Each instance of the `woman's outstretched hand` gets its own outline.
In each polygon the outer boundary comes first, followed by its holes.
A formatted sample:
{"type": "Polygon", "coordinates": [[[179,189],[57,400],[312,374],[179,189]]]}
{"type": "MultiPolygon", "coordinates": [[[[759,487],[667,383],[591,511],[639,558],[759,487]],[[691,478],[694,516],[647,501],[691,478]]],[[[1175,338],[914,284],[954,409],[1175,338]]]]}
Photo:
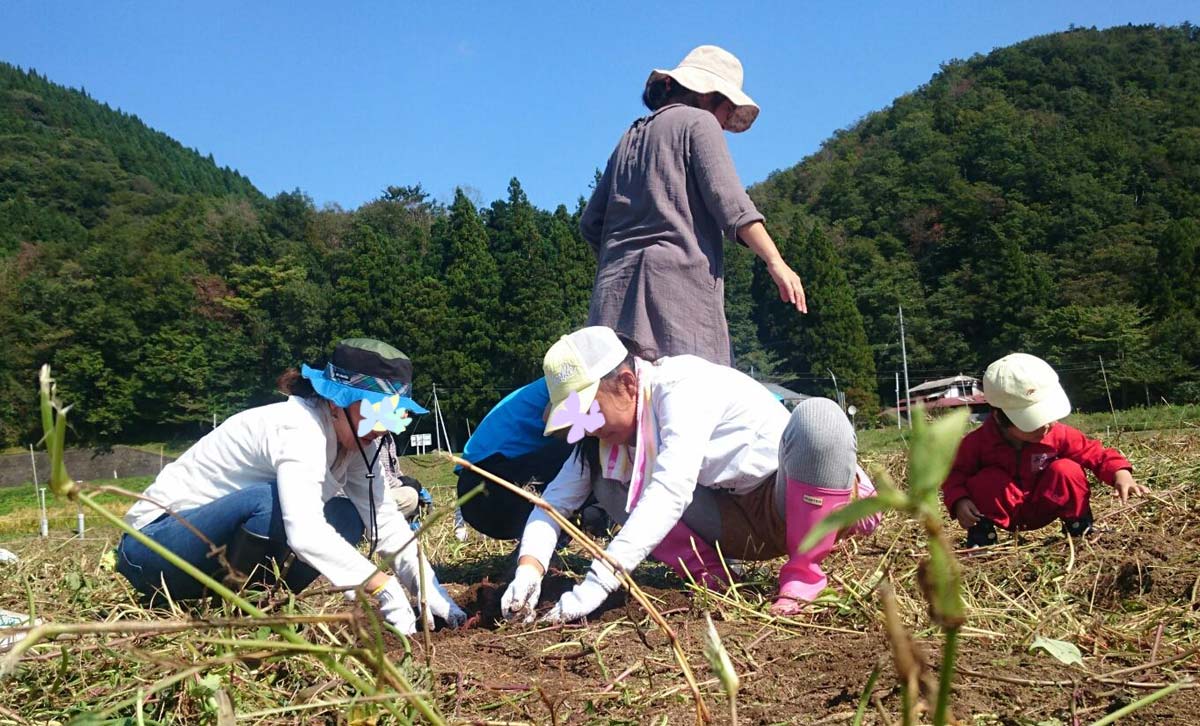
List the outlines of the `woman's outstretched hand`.
{"type": "Polygon", "coordinates": [[[597,582],[591,579],[586,579],[571,590],[563,594],[555,607],[540,620],[544,623],[553,624],[571,622],[586,617],[603,604],[609,593],[597,582]]]}
{"type": "Polygon", "coordinates": [[[800,313],[807,313],[806,295],[801,281],[798,275],[780,258],[776,261],[768,265],[767,270],[778,287],[781,300],[795,306],[800,313]]]}
{"type": "Polygon", "coordinates": [[[413,635],[416,631],[416,616],[409,602],[405,593],[396,578],[388,578],[386,585],[377,595],[380,611],[389,624],[405,635],[413,635]]]}
{"type": "Polygon", "coordinates": [[[795,306],[800,313],[807,313],[807,305],[805,292],[799,276],[786,264],[762,221],[758,220],[744,225],[737,230],[737,237],[758,257],[766,263],[768,271],[778,288],[781,300],[795,306]]]}

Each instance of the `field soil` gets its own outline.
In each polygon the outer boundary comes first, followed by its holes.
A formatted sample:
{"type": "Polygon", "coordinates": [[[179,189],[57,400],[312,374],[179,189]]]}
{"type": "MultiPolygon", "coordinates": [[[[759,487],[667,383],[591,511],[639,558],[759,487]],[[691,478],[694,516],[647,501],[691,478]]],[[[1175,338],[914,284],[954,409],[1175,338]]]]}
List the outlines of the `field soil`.
{"type": "MultiPolygon", "coordinates": [[[[1055,526],[1018,536],[1005,533],[993,549],[959,553],[968,619],[960,634],[951,708],[958,723],[982,726],[1073,726],[1093,723],[1175,683],[1179,688],[1121,719],[1126,724],[1200,724],[1200,435],[1184,432],[1124,438],[1120,443],[1153,495],[1123,504],[1101,483],[1092,490],[1098,530],[1086,539],[1069,540],[1055,526]],[[1072,663],[1061,662],[1038,643],[1077,651],[1072,663]]],[[[634,575],[676,634],[715,724],[731,723],[729,702],[704,655],[706,614],[711,616],[740,679],[737,704],[740,724],[852,724],[865,693],[864,725],[900,725],[903,706],[881,608],[881,588],[893,587],[898,615],[915,643],[910,654],[924,665],[917,722],[929,723],[943,634],[930,620],[915,574],[925,555],[924,530],[902,515],[888,514],[874,537],[843,542],[826,561],[832,588],[794,619],[769,616],[779,562],[748,563],[737,590],[722,593],[694,590],[656,563],[642,565],[634,575]]],[[[696,721],[696,705],[666,636],[641,607],[618,592],[586,623],[550,626],[503,623],[498,604],[514,568],[513,544],[474,538],[459,544],[448,516],[432,526],[422,542],[443,583],[471,617],[465,628],[383,640],[385,649],[413,686],[451,723],[528,724],[687,724],[696,721]]],[[[395,722],[312,656],[267,646],[276,636],[251,624],[213,630],[211,623],[191,632],[73,634],[32,648],[0,691],[0,724],[43,724],[91,713],[119,723],[221,723],[222,714],[241,723],[383,724],[395,722]]],[[[0,566],[0,609],[36,613],[51,623],[153,624],[180,618],[231,617],[230,609],[209,603],[149,611],[103,561],[116,539],[115,530],[97,530],[95,540],[4,540],[21,562],[0,566]]],[[[259,602],[273,612],[336,616],[355,609],[319,583],[295,599],[278,593],[259,602]]],[[[574,544],[554,561],[542,591],[542,613],[586,571],[589,561],[574,544]]],[[[379,647],[349,622],[302,626],[304,635],[324,647],[379,647]]],[[[452,501],[451,475],[431,465],[417,476],[433,483],[439,505],[452,501]]],[[[903,453],[885,451],[872,459],[902,481],[903,453]]],[[[964,533],[949,521],[946,531],[958,541],[964,533]]]]}
{"type": "MultiPolygon", "coordinates": [[[[964,555],[969,580],[1006,583],[993,597],[1022,600],[1021,584],[1037,587],[1049,573],[1042,570],[1053,559],[1060,585],[1061,607],[1080,610],[1075,631],[1059,632],[1062,614],[1030,612],[1023,621],[1005,625],[1002,618],[967,625],[960,643],[953,710],[964,724],[1089,724],[1169,683],[1199,675],[1196,584],[1200,571],[1200,537],[1177,538],[1149,524],[1130,531],[1107,531],[1076,545],[1074,573],[1060,572],[1072,556],[1070,545],[1057,533],[1034,534],[1024,543],[1004,542],[995,553],[964,555]],[[1040,649],[1028,649],[1035,633],[1072,642],[1083,651],[1084,667],[1067,667],[1040,649]],[[1123,671],[1187,654],[1162,666],[1123,671]]],[[[604,610],[585,625],[520,627],[501,624],[498,608],[508,568],[497,566],[496,580],[449,587],[472,617],[466,630],[436,632],[432,641],[445,712],[463,717],[487,713],[533,723],[649,723],[663,715],[672,723],[688,723],[695,715],[694,703],[663,633],[621,595],[611,597],[604,610]]],[[[770,619],[757,603],[768,588],[749,588],[741,601],[689,596],[681,584],[671,587],[646,586],[684,647],[717,723],[728,723],[727,701],[703,655],[706,610],[711,614],[741,678],[739,724],[851,723],[873,667],[880,667],[863,724],[899,723],[900,697],[888,641],[880,622],[866,622],[843,606],[823,605],[796,619],[770,619]]],[[[1194,724],[1200,711],[1200,691],[1189,687],[1137,711],[1137,721],[1154,724],[1194,724]]],[[[879,542],[842,555],[834,571],[850,582],[867,582],[872,563],[885,553],[879,542]]],[[[932,689],[942,640],[928,629],[918,633],[917,649],[931,665],[926,677],[932,689]]],[[[543,608],[550,606],[575,580],[552,573],[543,590],[543,608]]]]}

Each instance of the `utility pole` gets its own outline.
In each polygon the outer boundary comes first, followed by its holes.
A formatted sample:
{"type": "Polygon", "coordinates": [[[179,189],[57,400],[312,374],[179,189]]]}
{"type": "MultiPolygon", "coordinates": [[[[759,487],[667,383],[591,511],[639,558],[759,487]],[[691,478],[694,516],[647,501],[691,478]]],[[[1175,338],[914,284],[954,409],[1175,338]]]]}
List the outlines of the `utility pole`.
{"type": "Polygon", "coordinates": [[[1102,355],[1099,356],[1100,367],[1107,396],[1114,423],[1114,427],[1119,431],[1119,424],[1112,399],[1102,355]]]}
{"type": "Polygon", "coordinates": [[[905,408],[910,429],[912,426],[911,411],[911,407],[909,399],[909,393],[910,389],[906,350],[905,332],[902,306],[898,306],[899,312],[900,338],[901,340],[904,380],[905,408]]]}
{"type": "Polygon", "coordinates": [[[436,383],[434,383],[432,387],[433,392],[434,410],[434,424],[435,430],[436,450],[441,450],[441,431],[438,424],[438,417],[437,413],[438,409],[438,398],[437,394],[436,383]]]}
{"type": "Polygon", "coordinates": [[[897,413],[897,423],[898,429],[902,429],[900,409],[900,395],[899,372],[895,372],[895,390],[897,413]]]}
{"type": "Polygon", "coordinates": [[[445,422],[444,415],[440,407],[440,402],[436,409],[437,419],[440,423],[443,437],[446,445],[446,451],[452,453],[452,446],[451,441],[445,422]]]}

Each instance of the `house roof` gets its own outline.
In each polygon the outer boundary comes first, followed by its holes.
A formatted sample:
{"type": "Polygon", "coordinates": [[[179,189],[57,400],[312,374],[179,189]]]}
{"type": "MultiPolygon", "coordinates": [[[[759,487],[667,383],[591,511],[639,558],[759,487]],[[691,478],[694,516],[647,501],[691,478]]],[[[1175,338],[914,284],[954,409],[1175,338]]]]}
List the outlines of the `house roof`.
{"type": "Polygon", "coordinates": [[[957,384],[964,383],[971,383],[978,384],[979,380],[973,377],[960,374],[957,376],[930,381],[925,382],[909,389],[910,394],[916,392],[947,387],[957,384]]]}
{"type": "MultiPolygon", "coordinates": [[[[914,402],[914,408],[918,402],[926,410],[967,406],[982,406],[987,404],[984,394],[976,394],[968,396],[947,397],[930,401],[922,401],[914,402]]],[[[908,407],[908,401],[901,401],[899,406],[887,409],[887,412],[906,411],[908,407]]]]}
{"type": "Polygon", "coordinates": [[[812,397],[801,393],[793,391],[777,384],[759,381],[761,384],[778,399],[782,401],[801,401],[812,397]]]}

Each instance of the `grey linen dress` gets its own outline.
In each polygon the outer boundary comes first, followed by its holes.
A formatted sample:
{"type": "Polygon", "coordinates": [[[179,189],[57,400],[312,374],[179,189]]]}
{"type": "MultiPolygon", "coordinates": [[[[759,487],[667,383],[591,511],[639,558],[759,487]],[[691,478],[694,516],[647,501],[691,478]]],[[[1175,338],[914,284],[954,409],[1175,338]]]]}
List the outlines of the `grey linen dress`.
{"type": "Polygon", "coordinates": [[[763,218],[740,183],[720,125],[709,111],[674,103],[636,121],[619,142],[580,219],[581,232],[598,256],[598,267],[591,300],[588,325],[606,325],[663,355],[694,354],[717,364],[732,365],[732,352],[724,309],[723,237],[737,242],[737,229],[763,218]]]}

